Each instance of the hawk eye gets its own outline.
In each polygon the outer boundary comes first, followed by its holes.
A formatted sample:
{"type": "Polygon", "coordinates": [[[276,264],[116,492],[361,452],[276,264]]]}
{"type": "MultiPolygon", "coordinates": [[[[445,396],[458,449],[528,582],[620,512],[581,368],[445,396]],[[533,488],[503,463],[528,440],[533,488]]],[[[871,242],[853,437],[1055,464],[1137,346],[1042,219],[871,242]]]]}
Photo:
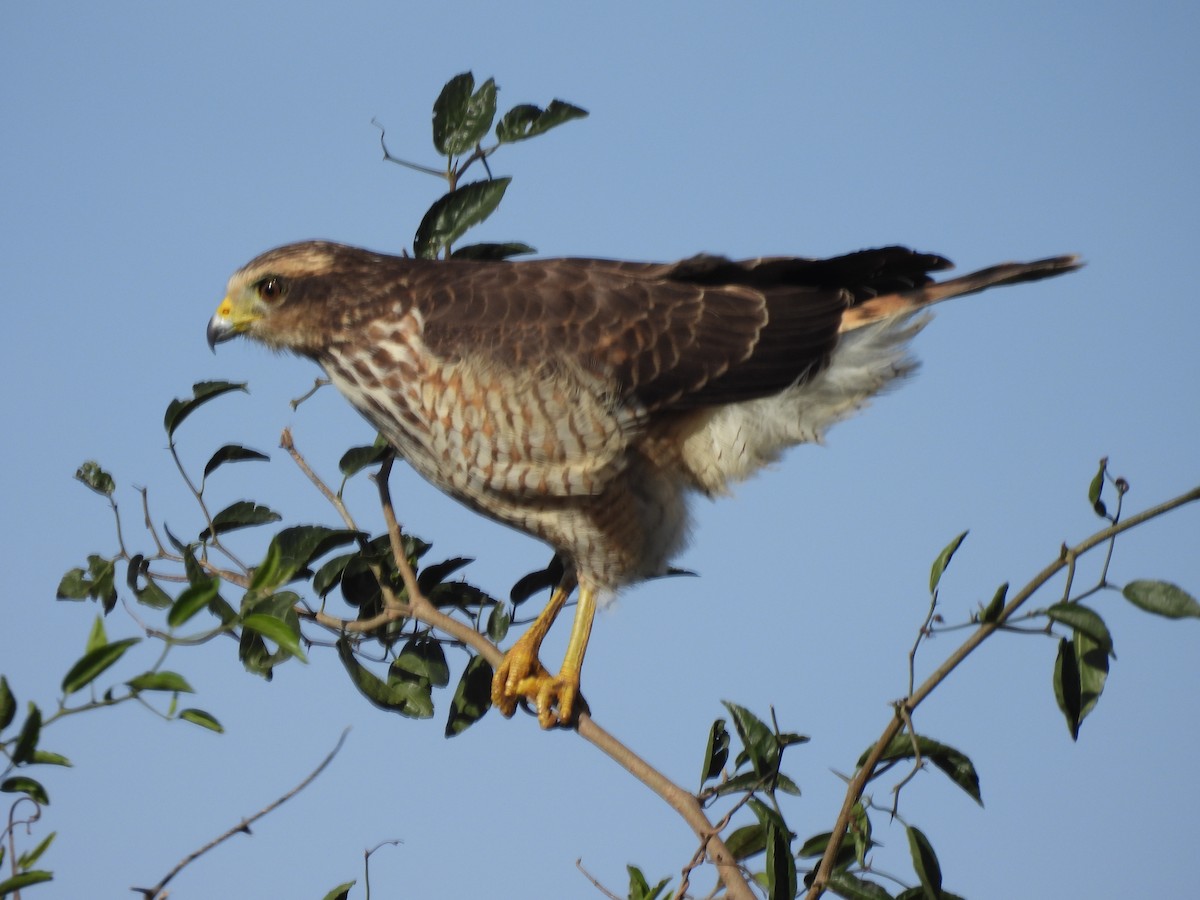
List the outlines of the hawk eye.
{"type": "Polygon", "coordinates": [[[269,276],[257,282],[256,287],[259,297],[263,300],[269,303],[277,303],[283,297],[286,292],[286,285],[282,278],[278,276],[269,276]]]}

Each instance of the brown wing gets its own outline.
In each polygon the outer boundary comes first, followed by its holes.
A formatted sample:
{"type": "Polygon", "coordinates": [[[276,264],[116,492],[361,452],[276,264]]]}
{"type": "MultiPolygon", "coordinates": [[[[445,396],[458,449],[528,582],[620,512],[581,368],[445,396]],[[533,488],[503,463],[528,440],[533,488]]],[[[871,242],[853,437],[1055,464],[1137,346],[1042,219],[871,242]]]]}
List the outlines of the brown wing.
{"type": "Polygon", "coordinates": [[[775,393],[825,365],[836,342],[843,314],[850,305],[880,294],[926,285],[929,271],[949,266],[943,258],[893,246],[825,260],[781,258],[737,262],[703,255],[673,265],[566,259],[509,263],[446,262],[413,268],[406,287],[425,318],[425,340],[433,352],[449,357],[484,352],[504,364],[529,370],[569,362],[592,370],[646,410],[683,409],[741,401],[775,393]]]}

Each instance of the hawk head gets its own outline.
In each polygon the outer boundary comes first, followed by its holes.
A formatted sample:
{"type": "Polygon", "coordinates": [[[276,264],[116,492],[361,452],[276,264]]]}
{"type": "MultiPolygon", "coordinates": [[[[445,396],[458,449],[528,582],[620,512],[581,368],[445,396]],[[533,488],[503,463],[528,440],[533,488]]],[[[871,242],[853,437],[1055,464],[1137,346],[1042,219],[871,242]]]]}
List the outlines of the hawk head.
{"type": "Polygon", "coordinates": [[[208,325],[207,337],[210,348],[242,334],[275,349],[311,355],[323,344],[333,323],[329,320],[338,308],[344,309],[368,292],[361,274],[370,270],[371,253],[339,244],[312,241],[283,246],[260,255],[233,274],[229,280],[226,294],[208,325]],[[347,294],[348,286],[356,289],[347,294]]]}

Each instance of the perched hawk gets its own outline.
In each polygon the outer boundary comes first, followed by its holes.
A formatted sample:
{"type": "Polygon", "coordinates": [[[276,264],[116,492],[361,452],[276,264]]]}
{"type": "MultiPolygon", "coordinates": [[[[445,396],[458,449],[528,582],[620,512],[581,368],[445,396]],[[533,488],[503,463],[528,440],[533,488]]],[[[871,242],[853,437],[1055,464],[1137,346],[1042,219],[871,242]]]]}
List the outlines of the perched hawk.
{"type": "Polygon", "coordinates": [[[473,509],[541,539],[554,548],[566,570],[548,605],[506,655],[493,680],[492,701],[508,716],[523,697],[536,704],[541,725],[571,724],[578,707],[580,673],[597,601],[632,582],[665,573],[687,537],[689,495],[717,495],[779,457],[787,447],[819,439],[825,429],[916,368],[906,346],[927,321],[924,308],[951,297],[1070,272],[1081,265],[1074,255],[999,265],[939,284],[928,274],[951,266],[943,257],[891,246],[828,259],[768,258],[740,261],[701,255],[672,265],[570,258],[515,262],[431,261],[386,255],[328,242],[303,242],[268,251],[235,273],[207,332],[210,346],[240,334],[312,359],[406,461],[433,484],[473,509]],[[559,675],[551,675],[538,660],[540,644],[576,585],[580,593],[566,656],[559,675]]]}

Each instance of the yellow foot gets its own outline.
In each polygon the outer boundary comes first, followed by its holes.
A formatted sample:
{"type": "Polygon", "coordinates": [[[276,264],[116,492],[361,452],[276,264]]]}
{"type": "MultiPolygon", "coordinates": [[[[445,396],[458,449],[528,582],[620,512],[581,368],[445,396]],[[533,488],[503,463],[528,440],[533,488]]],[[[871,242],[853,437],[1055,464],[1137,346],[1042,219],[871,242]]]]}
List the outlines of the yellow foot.
{"type": "Polygon", "coordinates": [[[491,701],[505,717],[512,717],[519,701],[525,698],[535,705],[540,726],[545,729],[558,725],[569,726],[573,723],[576,707],[586,710],[586,703],[579,694],[579,677],[552,676],[534,655],[530,655],[526,647],[519,641],[505,656],[495,674],[492,682],[491,701]]]}

